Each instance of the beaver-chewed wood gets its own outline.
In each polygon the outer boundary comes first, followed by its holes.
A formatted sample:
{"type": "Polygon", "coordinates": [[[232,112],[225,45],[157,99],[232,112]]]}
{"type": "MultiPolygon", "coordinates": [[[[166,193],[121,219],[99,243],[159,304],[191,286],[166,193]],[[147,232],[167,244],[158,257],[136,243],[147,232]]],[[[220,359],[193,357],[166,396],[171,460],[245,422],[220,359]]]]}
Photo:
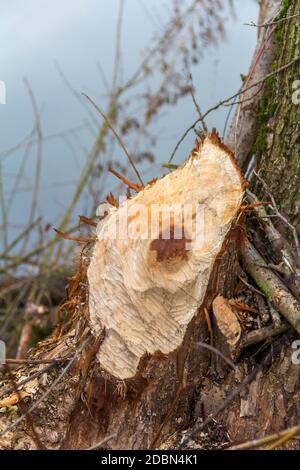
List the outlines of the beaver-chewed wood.
{"type": "Polygon", "coordinates": [[[194,150],[183,166],[140,191],[135,198],[126,200],[117,208],[111,208],[108,215],[98,224],[97,238],[88,271],[90,323],[95,336],[105,327],[106,335],[98,354],[101,366],[114,377],[124,379],[135,376],[142,356],[156,352],[169,353],[181,345],[188,325],[196,313],[205,296],[209,280],[215,261],[240,206],[245,186],[245,182],[232,154],[220,141],[215,131],[202,142],[198,142],[194,150]]]}

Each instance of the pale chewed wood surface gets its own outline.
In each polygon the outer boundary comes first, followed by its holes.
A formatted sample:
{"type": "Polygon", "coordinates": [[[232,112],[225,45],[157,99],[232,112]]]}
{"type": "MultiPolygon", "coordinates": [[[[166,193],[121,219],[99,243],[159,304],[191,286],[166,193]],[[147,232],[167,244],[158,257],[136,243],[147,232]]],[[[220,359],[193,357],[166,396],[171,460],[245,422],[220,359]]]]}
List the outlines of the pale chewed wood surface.
{"type": "Polygon", "coordinates": [[[188,325],[204,299],[209,279],[217,256],[236,216],[242,200],[245,183],[233,156],[214,132],[201,143],[197,143],[196,147],[182,167],[146,187],[133,198],[122,203],[118,209],[111,208],[108,215],[97,226],[97,238],[88,271],[90,323],[94,334],[98,335],[104,326],[107,334],[97,354],[103,369],[117,378],[124,379],[135,376],[142,356],[159,351],[165,355],[176,349],[182,342],[188,325]],[[167,227],[170,220],[169,240],[167,227]],[[122,226],[118,231],[114,235],[114,229],[122,226]],[[186,214],[192,215],[191,221],[186,214]],[[154,217],[160,212],[160,218],[154,217]]]}

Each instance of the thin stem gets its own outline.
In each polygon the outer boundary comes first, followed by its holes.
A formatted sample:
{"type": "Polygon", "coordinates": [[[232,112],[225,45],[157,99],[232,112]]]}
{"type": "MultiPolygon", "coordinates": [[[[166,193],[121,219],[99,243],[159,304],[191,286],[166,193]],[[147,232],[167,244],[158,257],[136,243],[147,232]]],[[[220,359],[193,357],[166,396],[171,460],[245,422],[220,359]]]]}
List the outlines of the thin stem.
{"type": "Polygon", "coordinates": [[[144,188],[144,184],[140,175],[140,174],[135,165],[132,157],[128,151],[123,141],[114,128],[110,119],[107,115],[105,115],[95,102],[87,95],[84,92],[83,94],[94,107],[102,117],[105,121],[107,125],[112,131],[114,135],[118,141],[121,147],[126,155],[140,182],[142,186],[144,188]]]}

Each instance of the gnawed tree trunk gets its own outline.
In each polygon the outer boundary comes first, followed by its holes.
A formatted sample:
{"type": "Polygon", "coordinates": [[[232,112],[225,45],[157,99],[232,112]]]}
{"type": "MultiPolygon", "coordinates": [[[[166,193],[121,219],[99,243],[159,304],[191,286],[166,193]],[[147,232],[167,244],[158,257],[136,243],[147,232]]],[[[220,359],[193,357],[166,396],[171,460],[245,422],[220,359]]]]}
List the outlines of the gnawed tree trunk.
{"type": "Polygon", "coordinates": [[[140,360],[146,355],[153,355],[158,351],[167,355],[182,345],[187,328],[204,299],[215,262],[241,203],[245,183],[233,157],[214,134],[198,145],[183,167],[148,186],[135,197],[124,202],[120,208],[110,212],[97,228],[98,236],[88,270],[89,290],[89,312],[92,329],[96,337],[105,328],[105,338],[99,349],[98,358],[103,368],[116,378],[125,379],[136,377],[140,360]]]}
{"type": "MultiPolygon", "coordinates": [[[[87,448],[111,434],[116,434],[109,444],[112,448],[149,448],[159,444],[164,438],[190,422],[195,392],[200,385],[209,365],[209,354],[198,345],[207,340],[207,321],[202,308],[208,307],[217,292],[230,297],[236,282],[234,264],[237,250],[231,248],[235,220],[242,200],[245,182],[233,156],[214,133],[199,144],[183,167],[142,189],[135,198],[126,201],[117,209],[111,209],[97,229],[98,237],[93,246],[82,261],[82,271],[88,266],[88,280],[81,271],[69,287],[69,298],[60,313],[68,312],[69,321],[65,323],[59,339],[53,338],[38,347],[31,357],[47,360],[68,358],[77,347],[77,355],[71,367],[43,402],[30,412],[34,425],[24,421],[15,428],[5,433],[0,441],[2,447],[17,448],[44,446],[48,448],[87,448]],[[160,214],[155,235],[149,232],[149,214],[155,209],[157,204],[160,214]],[[121,222],[126,211],[127,237],[114,236],[115,222],[121,222]],[[234,274],[225,278],[226,269],[234,274]],[[188,209],[188,219],[183,213],[188,209]]],[[[36,380],[25,384],[23,392],[33,399],[31,406],[35,406],[44,390],[48,390],[60,374],[57,366],[36,380]]],[[[8,411],[1,421],[1,432],[17,417],[8,411]]],[[[25,369],[15,372],[15,380],[24,380],[25,369]]],[[[1,394],[11,386],[8,377],[1,394]]],[[[15,390],[7,399],[18,399],[15,390]]],[[[36,373],[37,367],[25,372],[36,373]]]]}
{"type": "MultiPolygon", "coordinates": [[[[180,444],[183,429],[192,432],[211,414],[217,419],[204,429],[206,434],[192,437],[201,448],[210,447],[257,438],[300,423],[300,367],[291,361],[291,341],[298,336],[290,329],[275,342],[273,353],[253,375],[253,365],[259,362],[259,348],[250,349],[250,353],[238,350],[232,327],[233,298],[242,292],[251,305],[254,298],[264,328],[251,329],[248,336],[246,311],[239,319],[242,328],[234,321],[234,326],[242,344],[254,344],[253,336],[275,331],[269,316],[272,309],[261,294],[248,287],[255,264],[249,267],[249,256],[242,236],[244,232],[243,213],[235,218],[243,188],[238,171],[227,150],[221,149],[213,136],[213,145],[225,154],[224,160],[237,183],[234,204],[225,218],[219,217],[216,226],[211,224],[211,233],[218,241],[212,248],[205,276],[195,254],[182,255],[182,243],[169,243],[160,236],[150,246],[145,243],[131,245],[132,254],[138,253],[137,266],[121,244],[109,246],[101,240],[86,247],[82,253],[79,271],[70,284],[68,299],[60,309],[56,334],[30,354],[32,358],[47,360],[59,357],[60,363],[25,366],[13,371],[13,381],[19,381],[39,371],[48,370],[23,385],[18,396],[7,372],[2,380],[1,397],[0,448],[86,448],[114,434],[106,446],[121,449],[149,448],[161,445],[171,448],[180,444]],[[199,345],[210,340],[224,353],[236,362],[236,369],[232,372],[221,357],[216,359],[199,345]],[[218,311],[215,316],[213,338],[207,314],[215,297],[215,307],[227,312],[218,323],[218,311]],[[13,407],[23,398],[33,420],[22,419],[20,410],[13,407]],[[140,321],[142,301],[147,305],[147,327],[140,321]],[[250,372],[249,385],[237,389],[250,372]],[[146,273],[142,269],[143,263],[154,262],[146,273]],[[153,300],[153,308],[148,308],[146,291],[153,300]],[[238,259],[240,240],[242,240],[240,265],[238,259]],[[119,282],[112,287],[114,275],[119,282]],[[242,268],[250,274],[247,279],[242,268]],[[163,328],[156,328],[161,320],[163,328]]],[[[261,100],[261,112],[252,107],[251,120],[257,118],[258,130],[252,126],[252,136],[245,136],[250,126],[239,126],[237,137],[244,145],[245,162],[255,149],[256,165],[284,213],[294,224],[299,224],[298,198],[299,176],[299,106],[291,103],[291,82],[298,78],[295,73],[298,69],[296,63],[270,80],[261,100]]],[[[275,34],[279,43],[275,51],[275,69],[299,56],[297,34],[298,16],[277,23],[275,34]]],[[[286,245],[271,243],[266,220],[252,219],[248,233],[270,267],[280,263],[287,250],[286,245]]],[[[219,170],[214,170],[214,179],[205,177],[205,165],[200,188],[185,178],[186,189],[201,193],[206,205],[213,192],[214,201],[218,203],[219,170]]],[[[280,17],[294,16],[300,9],[299,0],[289,1],[283,0],[280,17]]],[[[275,273],[296,298],[299,292],[294,281],[297,274],[275,273]]],[[[191,167],[189,177],[197,167],[191,164],[197,160],[197,154],[181,169],[166,178],[171,181],[191,167]]],[[[263,199],[268,199],[253,176],[251,182],[263,199]]],[[[140,192],[136,198],[141,199],[146,192],[151,195],[154,185],[140,192]]],[[[284,332],[288,326],[282,319],[276,334],[284,332]]],[[[289,234],[287,225],[277,225],[283,236],[289,234]]],[[[164,195],[163,180],[156,183],[160,193],[164,195]]],[[[289,441],[289,448],[299,448],[299,441],[289,441]]],[[[276,300],[278,310],[282,308],[280,295],[276,300]]],[[[103,228],[113,216],[112,212],[103,223],[103,228]]],[[[297,256],[292,257],[292,261],[297,269],[297,256]]],[[[263,6],[277,3],[266,1],[263,6]]],[[[289,244],[288,251],[296,251],[289,244]]],[[[227,171],[220,176],[226,179],[227,171]]],[[[209,168],[212,160],[207,158],[209,168]]]]}

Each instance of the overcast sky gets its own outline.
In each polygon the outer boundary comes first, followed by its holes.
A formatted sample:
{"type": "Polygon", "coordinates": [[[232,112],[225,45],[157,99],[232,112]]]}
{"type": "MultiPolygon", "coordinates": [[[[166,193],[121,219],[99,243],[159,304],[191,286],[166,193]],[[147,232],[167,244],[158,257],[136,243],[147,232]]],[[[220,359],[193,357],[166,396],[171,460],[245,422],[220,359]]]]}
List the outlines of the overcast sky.
{"type": "MultiPolygon", "coordinates": [[[[7,91],[7,105],[0,105],[0,152],[17,143],[29,133],[33,126],[33,112],[22,78],[27,77],[33,89],[39,106],[42,110],[42,126],[45,134],[57,133],[81,124],[86,117],[85,112],[62,82],[54,64],[56,59],[77,90],[98,98],[104,90],[97,65],[99,61],[109,80],[111,76],[115,43],[115,32],[119,0],[0,0],[0,80],[5,80],[7,91]]],[[[257,20],[258,8],[256,0],[235,0],[237,18],[232,18],[226,23],[227,39],[217,48],[211,49],[194,71],[193,78],[203,110],[237,91],[241,83],[240,74],[247,72],[256,42],[256,30],[242,24],[257,20]]],[[[39,197],[39,210],[46,222],[55,223],[70,200],[82,162],[75,164],[74,159],[66,145],[60,139],[46,143],[44,151],[42,170],[42,187],[39,197]]],[[[157,23],[167,17],[167,13],[171,0],[125,0],[125,6],[122,45],[122,59],[124,75],[130,74],[138,64],[143,50],[153,36],[157,23]],[[146,9],[154,14],[152,19],[145,13],[146,9]]],[[[182,101],[175,111],[166,112],[159,123],[159,131],[163,137],[158,143],[156,150],[160,163],[167,160],[177,138],[195,118],[195,110],[189,98],[182,101]]],[[[24,184],[11,213],[10,224],[21,225],[27,219],[31,196],[26,189],[31,185],[36,154],[32,154],[26,167],[24,184]]],[[[20,165],[22,153],[16,152],[1,163],[8,192],[20,165]]],[[[208,124],[222,130],[227,109],[209,116],[208,124]]],[[[190,136],[177,157],[182,160],[189,149],[194,136],[190,136]]],[[[81,135],[81,144],[88,149],[92,142],[92,136],[87,132],[81,135]]]]}

